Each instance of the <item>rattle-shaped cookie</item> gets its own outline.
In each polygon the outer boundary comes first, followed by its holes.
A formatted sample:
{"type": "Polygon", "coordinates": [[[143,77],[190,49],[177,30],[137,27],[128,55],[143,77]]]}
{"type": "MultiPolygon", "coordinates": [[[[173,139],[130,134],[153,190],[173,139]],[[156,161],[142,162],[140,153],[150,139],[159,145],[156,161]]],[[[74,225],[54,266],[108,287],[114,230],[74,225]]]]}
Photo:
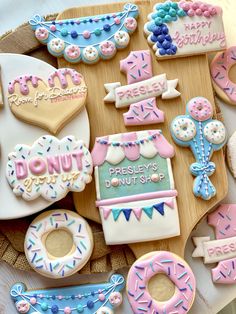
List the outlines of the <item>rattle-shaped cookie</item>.
{"type": "Polygon", "coordinates": [[[214,162],[210,161],[213,152],[222,148],[226,141],[226,131],[222,122],[212,119],[213,113],[213,109],[211,103],[205,98],[201,97],[197,97],[192,99],[187,103],[186,114],[178,116],[172,121],[171,128],[172,137],[179,146],[190,147],[194,155],[196,162],[191,165],[190,168],[191,173],[196,177],[194,181],[193,192],[195,196],[200,197],[205,200],[208,200],[215,196],[216,190],[209,178],[214,172],[216,167],[214,162]]]}

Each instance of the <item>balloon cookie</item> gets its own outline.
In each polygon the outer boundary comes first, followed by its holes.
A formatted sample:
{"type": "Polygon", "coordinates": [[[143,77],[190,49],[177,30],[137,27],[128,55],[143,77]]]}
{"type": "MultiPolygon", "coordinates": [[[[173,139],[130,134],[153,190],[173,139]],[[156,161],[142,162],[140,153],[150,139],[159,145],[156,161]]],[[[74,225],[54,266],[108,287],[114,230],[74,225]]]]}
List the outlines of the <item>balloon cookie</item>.
{"type": "Polygon", "coordinates": [[[88,64],[96,63],[100,59],[106,60],[112,58],[116,53],[118,49],[122,49],[128,46],[130,40],[130,36],[137,28],[138,7],[134,4],[129,3],[124,5],[123,11],[119,12],[102,14],[95,16],[79,17],[71,19],[51,21],[45,21],[40,15],[35,15],[29,22],[35,32],[35,36],[41,43],[46,44],[49,52],[54,56],[59,57],[63,56],[68,62],[77,63],[81,61],[88,64]]]}
{"type": "Polygon", "coordinates": [[[134,313],[167,313],[186,314],[190,309],[193,303],[195,297],[196,285],[194,274],[188,264],[180,257],[170,252],[162,251],[155,251],[147,254],[138,259],[132,266],[129,271],[127,281],[127,293],[130,304],[134,313]],[[174,285],[172,297],[169,294],[168,287],[166,287],[166,280],[174,285]],[[151,286],[151,279],[155,285],[155,288],[152,296],[149,290],[151,286]],[[158,277],[155,275],[160,275],[163,277],[158,277]]]}
{"type": "Polygon", "coordinates": [[[84,108],[87,95],[87,88],[83,76],[74,70],[67,68],[57,70],[50,75],[47,82],[37,76],[31,75],[22,75],[9,82],[8,89],[8,102],[11,110],[15,116],[19,119],[47,130],[54,134],[58,132],[76,115],[84,108]]]}
{"type": "Polygon", "coordinates": [[[92,254],[93,246],[93,238],[91,230],[87,222],[80,216],[78,214],[71,211],[59,209],[61,210],[56,210],[44,212],[37,217],[30,225],[26,234],[24,247],[27,260],[33,269],[41,274],[41,275],[52,278],[58,278],[70,276],[81,269],[87,262],[92,254]]]}
{"type": "Polygon", "coordinates": [[[225,51],[217,54],[211,63],[211,75],[214,89],[217,95],[225,102],[234,105],[236,105],[236,84],[230,79],[229,74],[230,70],[236,63],[236,46],[234,46],[229,48],[225,51]]]}
{"type": "Polygon", "coordinates": [[[117,134],[97,138],[92,153],[93,163],[95,167],[95,175],[97,198],[96,204],[99,209],[102,222],[105,239],[107,244],[122,244],[164,239],[180,235],[180,231],[178,209],[176,198],[178,193],[175,187],[171,163],[171,158],[174,157],[174,148],[166,139],[160,130],[151,130],[147,131],[142,131],[117,134]]]}
{"type": "Polygon", "coordinates": [[[236,209],[236,204],[222,204],[212,213],[208,215],[208,224],[213,227],[214,226],[216,239],[212,241],[209,236],[199,237],[193,237],[193,241],[196,247],[192,255],[194,257],[204,257],[204,263],[206,264],[219,263],[216,267],[212,269],[212,279],[214,283],[229,284],[235,284],[236,278],[236,209]]]}
{"type": "Polygon", "coordinates": [[[69,191],[80,192],[84,190],[86,184],[92,180],[91,176],[93,169],[91,156],[83,141],[75,139],[75,136],[67,136],[60,140],[50,135],[41,136],[32,146],[16,144],[15,151],[9,154],[6,169],[6,173],[7,179],[14,192],[17,196],[22,196],[24,200],[31,201],[41,196],[46,200],[54,202],[63,198],[69,191]]]}
{"type": "Polygon", "coordinates": [[[11,297],[14,301],[17,312],[21,314],[25,313],[29,314],[42,313],[49,314],[53,313],[68,314],[76,314],[80,313],[85,314],[114,314],[116,309],[122,302],[122,296],[121,292],[125,285],[125,281],[124,277],[118,274],[113,274],[107,283],[86,284],[61,288],[33,290],[26,290],[26,286],[21,283],[17,283],[12,286],[10,292],[11,297]]]}
{"type": "Polygon", "coordinates": [[[195,196],[200,197],[205,200],[208,200],[215,196],[216,190],[209,178],[215,171],[215,163],[210,161],[213,152],[221,149],[226,142],[226,130],[222,122],[212,119],[213,115],[213,108],[210,102],[205,98],[201,97],[197,97],[190,100],[187,104],[186,111],[186,115],[182,115],[177,117],[172,121],[171,128],[172,137],[177,144],[184,147],[190,147],[196,160],[197,161],[190,166],[190,172],[196,177],[194,181],[193,192],[195,196]]]}
{"type": "Polygon", "coordinates": [[[143,28],[148,42],[152,47],[158,59],[178,57],[182,57],[216,51],[222,50],[226,47],[226,43],[222,15],[222,10],[220,7],[199,1],[181,1],[177,2],[171,1],[165,1],[167,2],[155,4],[152,13],[148,15],[148,21],[143,28]]]}
{"type": "Polygon", "coordinates": [[[227,145],[227,162],[230,170],[234,178],[236,178],[236,144],[236,133],[235,131],[229,139],[227,145]]]}

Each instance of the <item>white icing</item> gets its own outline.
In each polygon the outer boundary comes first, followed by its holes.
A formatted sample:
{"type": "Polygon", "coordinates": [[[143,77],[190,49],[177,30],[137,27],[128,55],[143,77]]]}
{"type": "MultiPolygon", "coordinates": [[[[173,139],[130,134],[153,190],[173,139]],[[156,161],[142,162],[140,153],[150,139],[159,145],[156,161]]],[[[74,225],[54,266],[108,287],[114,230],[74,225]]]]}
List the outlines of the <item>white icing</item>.
{"type": "Polygon", "coordinates": [[[53,52],[58,53],[62,52],[64,50],[65,46],[65,44],[63,40],[59,38],[55,38],[51,40],[48,45],[49,45],[50,48],[53,52]]]}
{"type": "MultiPolygon", "coordinates": [[[[150,158],[154,157],[157,153],[157,150],[155,146],[154,145],[153,141],[145,141],[144,143],[140,145],[140,153],[143,157],[150,158]]],[[[141,132],[137,132],[137,136],[138,140],[141,140],[145,138],[148,138],[149,134],[148,131],[139,131],[141,132]]]]}
{"type": "Polygon", "coordinates": [[[208,141],[214,144],[220,144],[224,142],[226,137],[226,132],[225,127],[222,122],[221,122],[217,120],[213,120],[205,125],[204,130],[204,134],[208,141]]]}
{"type": "Polygon", "coordinates": [[[115,312],[113,310],[107,307],[103,307],[99,309],[96,313],[97,314],[112,314],[115,312]]]}
{"type": "Polygon", "coordinates": [[[104,98],[104,102],[109,102],[107,103],[114,102],[115,98],[115,92],[116,88],[120,87],[121,85],[121,83],[119,82],[115,82],[113,83],[108,83],[104,84],[105,89],[107,93],[107,94],[104,98]]]}
{"type": "MultiPolygon", "coordinates": [[[[107,152],[106,158],[107,159],[105,160],[114,165],[120,163],[125,157],[125,155],[123,147],[119,146],[117,146],[109,145],[107,152]]],[[[122,140],[122,134],[115,134],[110,136],[109,137],[109,141],[116,142],[121,142],[122,140]]]]}
{"type": "Polygon", "coordinates": [[[171,127],[173,132],[176,138],[183,141],[188,141],[193,138],[196,134],[196,127],[194,123],[191,119],[184,117],[180,117],[173,120],[171,127]]]}
{"type": "Polygon", "coordinates": [[[91,256],[93,247],[93,240],[90,228],[87,222],[81,217],[75,213],[65,210],[54,210],[48,212],[45,217],[45,212],[39,216],[32,222],[27,231],[25,238],[25,252],[27,260],[32,267],[34,269],[42,275],[53,278],[58,278],[70,276],[82,268],[91,256]],[[57,229],[55,228],[67,230],[73,236],[73,246],[70,252],[65,256],[59,258],[50,255],[47,251],[45,245],[45,239],[50,232],[51,232],[57,229]],[[44,268],[36,268],[42,264],[44,268]],[[35,244],[33,245],[31,241],[32,239],[35,244]],[[60,214],[60,216],[55,216],[55,214],[60,214]],[[67,216],[65,218],[65,212],[67,216]],[[82,240],[83,244],[80,244],[82,240]],[[30,244],[31,248],[29,249],[30,244]]]}
{"type": "Polygon", "coordinates": [[[117,45],[121,48],[125,48],[129,43],[130,39],[130,37],[128,33],[124,31],[117,31],[114,35],[114,40],[117,45]]]}
{"type": "Polygon", "coordinates": [[[171,159],[169,158],[165,159],[167,160],[168,171],[170,183],[170,189],[175,189],[175,185],[174,178],[172,170],[171,159]]]}
{"type": "Polygon", "coordinates": [[[83,52],[83,55],[85,59],[86,60],[90,62],[93,62],[97,60],[98,58],[98,52],[96,48],[92,46],[88,46],[84,48],[82,54],[83,52]]]}
{"type": "Polygon", "coordinates": [[[100,214],[102,221],[103,229],[106,242],[109,246],[110,245],[141,242],[164,239],[174,237],[180,235],[180,231],[178,211],[176,200],[177,199],[173,198],[174,204],[174,208],[172,209],[165,205],[165,212],[164,216],[160,215],[160,214],[157,210],[153,210],[153,215],[151,220],[143,211],[140,221],[138,220],[133,213],[131,213],[129,221],[127,222],[122,212],[117,221],[115,221],[111,212],[106,220],[104,219],[103,212],[102,208],[109,208],[113,207],[118,208],[125,208],[140,207],[149,206],[153,204],[163,202],[170,199],[169,197],[167,198],[161,198],[149,200],[132,202],[125,203],[121,203],[117,205],[109,206],[104,206],[100,207],[100,214]]]}

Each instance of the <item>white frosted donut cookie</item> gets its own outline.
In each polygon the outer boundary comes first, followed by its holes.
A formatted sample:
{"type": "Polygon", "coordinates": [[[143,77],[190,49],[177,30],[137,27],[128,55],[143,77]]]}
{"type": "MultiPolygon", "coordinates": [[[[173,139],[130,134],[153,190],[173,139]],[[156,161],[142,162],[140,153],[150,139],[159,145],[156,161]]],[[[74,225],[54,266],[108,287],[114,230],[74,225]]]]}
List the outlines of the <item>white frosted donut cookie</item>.
{"type": "Polygon", "coordinates": [[[26,257],[32,268],[39,273],[44,276],[52,278],[57,278],[68,277],[81,269],[87,262],[92,254],[93,246],[93,238],[91,230],[87,222],[80,216],[76,212],[60,209],[45,212],[41,214],[32,222],[27,231],[24,244],[26,257]]]}
{"type": "Polygon", "coordinates": [[[203,131],[206,138],[210,143],[214,144],[218,144],[222,143],[225,140],[226,136],[226,131],[224,126],[223,123],[217,120],[214,120],[206,124],[203,131]]]}
{"type": "Polygon", "coordinates": [[[128,33],[124,31],[117,31],[114,36],[114,40],[118,48],[126,48],[124,47],[128,46],[130,39],[130,37],[128,33]]]}
{"type": "Polygon", "coordinates": [[[190,267],[182,258],[170,252],[162,251],[156,251],[147,254],[138,259],[131,267],[128,274],[127,283],[127,293],[130,304],[134,313],[171,313],[186,314],[190,309],[194,301],[196,288],[196,283],[194,275],[190,267]],[[167,280],[173,285],[172,296],[170,296],[170,285],[166,286],[167,280]],[[158,275],[165,276],[165,279],[161,278],[158,275]],[[155,289],[151,288],[152,283],[155,289]]]}
{"type": "Polygon", "coordinates": [[[95,47],[91,46],[88,46],[84,48],[82,53],[82,57],[84,61],[84,62],[89,63],[96,63],[99,59],[99,55],[98,51],[95,47]]]}
{"type": "Polygon", "coordinates": [[[193,138],[196,134],[196,127],[194,123],[191,119],[184,117],[179,117],[175,119],[174,120],[172,123],[172,131],[176,137],[178,139],[182,141],[188,141],[193,138]]]}
{"type": "Polygon", "coordinates": [[[48,46],[48,49],[51,54],[55,56],[60,56],[64,50],[65,46],[65,42],[61,39],[59,38],[55,38],[53,39],[49,42],[47,46],[48,46]]]}

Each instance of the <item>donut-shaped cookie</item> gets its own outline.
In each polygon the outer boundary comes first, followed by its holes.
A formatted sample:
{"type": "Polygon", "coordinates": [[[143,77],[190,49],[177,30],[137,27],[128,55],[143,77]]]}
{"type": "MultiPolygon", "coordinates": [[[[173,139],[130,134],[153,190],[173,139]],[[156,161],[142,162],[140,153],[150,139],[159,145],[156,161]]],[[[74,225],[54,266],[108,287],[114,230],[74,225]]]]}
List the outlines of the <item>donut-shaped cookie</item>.
{"type": "Polygon", "coordinates": [[[129,17],[125,19],[124,24],[125,28],[130,32],[132,32],[130,33],[134,32],[137,27],[137,23],[136,19],[132,17],[129,17]]]}
{"type": "Polygon", "coordinates": [[[106,41],[102,42],[99,46],[99,52],[103,59],[109,59],[113,57],[116,53],[116,48],[115,44],[111,41],[106,41]]]}
{"type": "Polygon", "coordinates": [[[84,48],[82,53],[82,57],[84,62],[89,64],[96,63],[99,59],[99,55],[98,50],[94,47],[92,46],[88,46],[84,48]]]}
{"type": "Polygon", "coordinates": [[[226,137],[226,132],[225,127],[222,122],[221,122],[217,120],[213,120],[205,125],[203,132],[206,138],[210,143],[215,144],[220,144],[224,142],[226,137]]]}
{"type": "Polygon", "coordinates": [[[43,27],[41,27],[35,30],[35,36],[38,40],[43,42],[43,41],[47,39],[49,35],[49,33],[47,29],[43,27]]]}
{"type": "Polygon", "coordinates": [[[51,40],[47,45],[49,51],[52,55],[56,56],[60,56],[64,50],[65,46],[65,44],[64,40],[63,40],[59,38],[55,38],[51,40]]]}
{"type": "MultiPolygon", "coordinates": [[[[147,254],[138,259],[132,266],[128,274],[127,283],[127,292],[129,301],[134,313],[171,313],[186,314],[190,309],[195,297],[196,284],[194,275],[188,264],[180,257],[170,252],[160,251],[156,251],[147,254]],[[173,296],[166,301],[157,301],[149,294],[148,286],[151,279],[158,274],[165,274],[175,286],[175,290],[173,296]]],[[[163,291],[165,288],[163,285],[163,291]]]]}
{"type": "Polygon", "coordinates": [[[47,277],[56,278],[60,278],[69,276],[80,270],[87,262],[92,254],[93,246],[93,239],[91,230],[87,222],[80,216],[74,212],[66,210],[60,209],[45,212],[41,214],[32,222],[27,231],[25,238],[25,252],[28,262],[34,270],[47,277]]]}
{"type": "Polygon", "coordinates": [[[117,31],[114,35],[114,40],[116,44],[117,47],[120,48],[126,48],[124,47],[128,46],[130,39],[130,37],[128,33],[124,31],[117,31]]]}
{"type": "Polygon", "coordinates": [[[186,142],[192,139],[196,134],[196,127],[194,123],[191,119],[184,117],[179,117],[173,120],[171,128],[173,133],[176,137],[178,139],[182,141],[186,141],[186,142]]]}
{"type": "Polygon", "coordinates": [[[198,121],[204,121],[212,117],[213,115],[213,109],[211,103],[205,98],[201,97],[198,97],[191,99],[187,105],[187,109],[189,113],[192,118],[198,121]]]}
{"type": "Polygon", "coordinates": [[[68,45],[65,50],[64,53],[64,55],[65,59],[69,61],[70,62],[74,63],[79,61],[81,57],[81,54],[79,46],[75,45],[68,45]]]}
{"type": "Polygon", "coordinates": [[[216,55],[212,62],[210,67],[211,69],[211,74],[213,85],[214,88],[217,95],[225,102],[234,105],[236,105],[236,85],[229,77],[229,72],[232,67],[236,64],[236,46],[234,46],[229,48],[225,51],[216,54],[216,55]]]}

